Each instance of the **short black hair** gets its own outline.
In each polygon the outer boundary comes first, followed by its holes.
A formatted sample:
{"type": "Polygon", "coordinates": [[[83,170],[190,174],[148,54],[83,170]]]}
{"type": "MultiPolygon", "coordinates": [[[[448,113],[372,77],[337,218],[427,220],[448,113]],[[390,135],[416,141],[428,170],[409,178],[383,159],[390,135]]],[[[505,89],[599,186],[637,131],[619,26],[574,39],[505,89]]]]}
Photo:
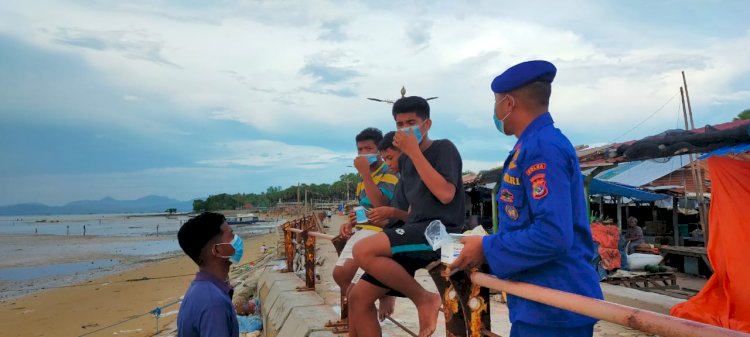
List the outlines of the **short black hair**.
{"type": "Polygon", "coordinates": [[[424,98],[417,96],[409,96],[407,97],[403,97],[397,100],[393,105],[392,112],[394,120],[397,114],[403,113],[407,113],[414,112],[419,117],[424,120],[430,118],[430,108],[428,102],[424,98]]]}
{"type": "Polygon", "coordinates": [[[525,85],[518,89],[513,91],[523,97],[527,101],[533,103],[540,106],[548,107],[551,94],[551,83],[542,81],[536,81],[525,85]]]}
{"type": "Polygon", "coordinates": [[[222,234],[221,225],[226,222],[225,216],[219,213],[209,212],[204,212],[197,216],[190,219],[181,226],[178,232],[178,242],[183,251],[197,264],[200,266],[204,263],[201,258],[201,253],[205,245],[222,234]]]}
{"type": "Polygon", "coordinates": [[[381,130],[376,128],[370,127],[363,130],[355,137],[355,141],[358,143],[363,141],[372,140],[376,146],[381,142],[383,138],[383,134],[381,130]]]}
{"type": "Polygon", "coordinates": [[[395,135],[395,131],[391,131],[387,133],[386,133],[381,141],[378,145],[378,150],[380,151],[384,151],[388,149],[393,149],[398,151],[399,149],[393,145],[393,140],[395,135]]]}

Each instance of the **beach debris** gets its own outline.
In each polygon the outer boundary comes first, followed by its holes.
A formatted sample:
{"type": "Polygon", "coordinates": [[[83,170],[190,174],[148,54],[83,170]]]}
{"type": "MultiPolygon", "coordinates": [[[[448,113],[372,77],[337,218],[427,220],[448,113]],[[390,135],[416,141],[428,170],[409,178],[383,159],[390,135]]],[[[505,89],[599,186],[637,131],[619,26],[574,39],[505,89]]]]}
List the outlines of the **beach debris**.
{"type": "Polygon", "coordinates": [[[258,331],[262,330],[263,326],[262,319],[259,315],[255,315],[251,316],[236,316],[239,324],[239,329],[241,333],[245,333],[258,331]]]}

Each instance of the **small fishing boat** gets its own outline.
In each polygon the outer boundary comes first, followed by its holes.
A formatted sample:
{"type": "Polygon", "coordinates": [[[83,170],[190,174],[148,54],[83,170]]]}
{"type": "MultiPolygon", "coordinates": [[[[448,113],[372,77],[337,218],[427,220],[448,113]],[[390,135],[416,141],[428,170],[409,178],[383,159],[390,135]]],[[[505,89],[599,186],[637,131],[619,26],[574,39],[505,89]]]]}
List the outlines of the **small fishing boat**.
{"type": "Polygon", "coordinates": [[[253,224],[259,222],[259,218],[256,214],[250,213],[246,214],[237,214],[236,216],[232,217],[227,217],[227,223],[230,225],[238,225],[253,224]]]}

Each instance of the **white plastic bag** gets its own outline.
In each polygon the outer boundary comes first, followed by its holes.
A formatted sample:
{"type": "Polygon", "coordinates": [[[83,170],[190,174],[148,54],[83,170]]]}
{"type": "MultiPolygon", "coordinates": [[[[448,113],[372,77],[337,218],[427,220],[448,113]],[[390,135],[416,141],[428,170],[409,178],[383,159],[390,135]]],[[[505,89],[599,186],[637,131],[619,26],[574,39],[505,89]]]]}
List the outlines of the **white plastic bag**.
{"type": "Polygon", "coordinates": [[[436,251],[446,244],[451,242],[451,238],[447,232],[445,227],[443,223],[439,220],[433,220],[427,227],[425,231],[425,236],[428,242],[434,251],[436,251]]]}

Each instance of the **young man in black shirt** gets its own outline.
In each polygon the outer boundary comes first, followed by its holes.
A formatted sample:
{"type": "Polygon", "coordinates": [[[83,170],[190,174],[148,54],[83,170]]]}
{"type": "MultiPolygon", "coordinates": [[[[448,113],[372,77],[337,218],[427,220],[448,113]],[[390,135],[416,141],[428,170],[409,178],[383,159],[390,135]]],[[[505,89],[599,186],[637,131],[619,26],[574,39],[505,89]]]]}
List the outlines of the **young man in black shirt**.
{"type": "Polygon", "coordinates": [[[461,177],[462,160],[454,144],[448,140],[432,140],[427,136],[432,125],[429,106],[425,99],[413,96],[400,99],[393,104],[393,115],[399,130],[394,137],[393,144],[403,152],[399,162],[401,177],[394,198],[399,209],[409,212],[407,220],[403,226],[395,228],[387,228],[383,232],[364,239],[354,249],[354,258],[366,273],[349,294],[349,313],[358,319],[350,321],[350,336],[382,336],[373,301],[387,293],[409,297],[417,306],[420,326],[419,337],[429,336],[434,332],[441,301],[440,295],[425,290],[413,277],[415,271],[426,266],[433,261],[439,260],[440,252],[432,250],[423,233],[432,220],[440,220],[450,232],[460,232],[464,226],[464,195],[461,177]]]}

